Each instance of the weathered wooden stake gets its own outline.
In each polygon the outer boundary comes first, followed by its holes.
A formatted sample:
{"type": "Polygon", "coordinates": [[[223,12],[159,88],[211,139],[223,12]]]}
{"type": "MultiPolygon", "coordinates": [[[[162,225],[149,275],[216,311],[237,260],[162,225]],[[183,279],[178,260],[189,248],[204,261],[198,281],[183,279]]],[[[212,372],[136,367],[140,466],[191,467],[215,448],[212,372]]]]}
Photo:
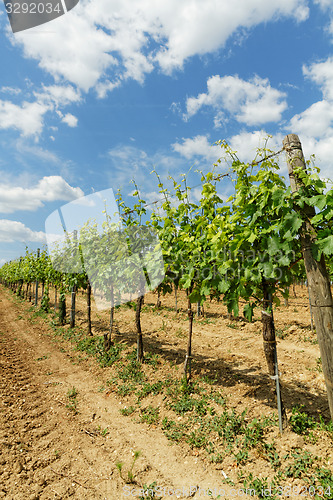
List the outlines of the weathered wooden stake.
{"type": "MultiPolygon", "coordinates": [[[[37,306],[38,302],[38,279],[36,279],[35,286],[35,306],[37,306]]],[[[38,247],[37,252],[37,259],[39,259],[40,255],[40,250],[38,247]]]]}
{"type": "Polygon", "coordinates": [[[276,336],[273,312],[272,297],[269,291],[267,281],[263,278],[262,282],[263,298],[263,309],[261,313],[261,317],[263,330],[263,336],[264,350],[270,378],[275,381],[275,390],[277,401],[280,434],[287,426],[288,422],[286,412],[284,407],[281,393],[278,366],[276,336]]]}
{"type": "Polygon", "coordinates": [[[313,316],[313,311],[312,306],[310,293],[309,288],[308,280],[307,279],[306,283],[308,291],[309,305],[310,309],[311,325],[311,330],[314,335],[314,331],[313,316]]]}
{"type": "Polygon", "coordinates": [[[88,283],[87,288],[87,310],[88,330],[88,334],[91,335],[92,335],[91,326],[91,287],[90,283],[88,283]]]}
{"type": "MultiPolygon", "coordinates": [[[[313,310],[314,321],[320,350],[323,371],[325,379],[331,418],[333,421],[333,303],[330,280],[327,270],[324,255],[322,255],[319,262],[312,256],[312,247],[316,241],[317,235],[315,230],[311,224],[311,220],[315,215],[315,208],[305,204],[300,212],[304,221],[300,231],[300,238],[309,288],[309,293],[313,310]]],[[[287,155],[289,175],[292,191],[297,192],[302,185],[301,181],[294,172],[294,167],[300,167],[306,170],[306,166],[303,154],[301,143],[298,136],[294,134],[290,134],[285,137],[283,141],[283,145],[287,155]]]]}
{"type": "Polygon", "coordinates": [[[144,354],[143,345],[143,341],[141,325],[141,311],[143,300],[143,295],[141,295],[137,298],[136,307],[136,317],[137,339],[137,360],[141,363],[143,362],[144,354]]]}
{"type": "Polygon", "coordinates": [[[187,352],[184,365],[184,377],[187,383],[189,383],[191,379],[191,370],[192,348],[192,344],[193,322],[193,314],[192,305],[189,296],[191,292],[192,288],[191,286],[190,290],[191,291],[187,290],[188,302],[188,316],[189,324],[188,339],[187,352]]]}

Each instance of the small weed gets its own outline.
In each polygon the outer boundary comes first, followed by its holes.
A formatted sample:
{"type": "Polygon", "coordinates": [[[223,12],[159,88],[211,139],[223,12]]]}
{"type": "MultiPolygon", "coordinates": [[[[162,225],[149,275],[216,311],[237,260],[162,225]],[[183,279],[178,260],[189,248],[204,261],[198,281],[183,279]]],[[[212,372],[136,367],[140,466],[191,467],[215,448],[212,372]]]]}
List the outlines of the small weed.
{"type": "Polygon", "coordinates": [[[148,383],[144,383],[141,389],[136,393],[138,398],[138,400],[140,400],[152,393],[152,394],[156,395],[163,391],[163,380],[152,384],[148,383]]]}
{"type": "Polygon", "coordinates": [[[293,431],[298,434],[305,434],[308,429],[313,429],[316,427],[316,423],[314,419],[306,413],[301,411],[303,405],[292,408],[292,416],[290,417],[289,422],[293,431]]]}
{"type": "Polygon", "coordinates": [[[194,401],[190,396],[186,394],[182,394],[180,398],[174,403],[169,403],[170,408],[174,410],[177,414],[182,416],[185,413],[193,410],[195,402],[194,401]]]}
{"type": "Polygon", "coordinates": [[[317,345],[318,343],[318,342],[317,338],[313,338],[308,336],[304,336],[303,340],[304,342],[308,342],[314,345],[317,345]]]}
{"type": "Polygon", "coordinates": [[[77,389],[73,386],[73,388],[68,390],[67,396],[69,397],[67,398],[73,399],[77,397],[78,393],[77,389]]]}
{"type": "Polygon", "coordinates": [[[218,452],[210,457],[211,462],[214,463],[222,463],[224,461],[225,455],[218,452]]]}
{"type": "Polygon", "coordinates": [[[119,385],[117,389],[117,394],[119,394],[121,396],[126,396],[131,394],[132,393],[136,390],[136,385],[132,383],[124,383],[120,385],[119,385]]]}
{"type": "Polygon", "coordinates": [[[177,442],[181,441],[185,435],[185,428],[183,424],[177,424],[176,422],[165,417],[162,421],[162,428],[165,434],[168,439],[173,440],[177,442]]]}
{"type": "Polygon", "coordinates": [[[141,412],[140,421],[149,424],[155,424],[158,422],[159,418],[159,408],[155,408],[150,405],[148,407],[141,409],[141,412]]]}
{"type": "Polygon", "coordinates": [[[281,497],[279,496],[279,492],[278,488],[279,484],[275,477],[269,485],[267,477],[263,478],[254,478],[252,472],[248,476],[243,479],[243,483],[246,490],[246,494],[252,496],[256,495],[261,499],[265,499],[276,500],[281,497]]]}
{"type": "Polygon", "coordinates": [[[44,355],[38,358],[36,358],[36,361],[41,361],[47,359],[48,359],[49,355],[44,355]]]}
{"type": "Polygon", "coordinates": [[[287,337],[288,333],[287,329],[286,328],[282,329],[284,328],[277,328],[276,331],[276,336],[281,339],[283,339],[287,337]]]}
{"type": "Polygon", "coordinates": [[[264,427],[260,421],[256,419],[253,420],[253,421],[248,424],[245,428],[244,433],[243,445],[248,448],[252,448],[257,447],[258,443],[262,442],[264,430],[264,427]]]}
{"type": "Polygon", "coordinates": [[[134,408],[136,407],[131,406],[130,407],[126,407],[122,409],[120,409],[120,413],[125,416],[128,416],[134,413],[136,409],[134,408]]]}
{"type": "Polygon", "coordinates": [[[132,360],[129,364],[125,365],[121,368],[118,370],[117,374],[119,378],[125,382],[129,381],[136,382],[141,382],[145,377],[145,376],[142,370],[142,366],[138,361],[134,360],[132,360]]]}
{"type": "Polygon", "coordinates": [[[147,353],[146,355],[145,353],[144,362],[146,364],[148,364],[156,368],[159,362],[159,357],[161,357],[157,354],[147,353]]]}
{"type": "MultiPolygon", "coordinates": [[[[310,453],[306,451],[300,452],[301,451],[296,451],[291,453],[291,455],[294,459],[294,461],[286,467],[283,474],[287,477],[300,478],[304,478],[307,474],[308,471],[311,467],[311,474],[313,473],[312,469],[312,465],[315,457],[310,453]]],[[[286,457],[289,458],[289,455],[286,457]]]]}
{"type": "Polygon", "coordinates": [[[158,489],[157,482],[155,481],[148,486],[145,483],[142,488],[143,490],[143,496],[141,496],[140,495],[139,500],[149,500],[154,499],[159,497],[159,494],[157,497],[158,489]]]}
{"type": "Polygon", "coordinates": [[[281,467],[281,462],[278,454],[276,451],[274,444],[263,443],[263,448],[264,454],[263,452],[264,458],[265,458],[269,461],[273,469],[276,470],[281,467]]]}
{"type": "Polygon", "coordinates": [[[242,465],[246,463],[249,457],[249,455],[248,450],[244,449],[242,449],[236,454],[234,454],[234,456],[236,460],[237,465],[242,465]]]}
{"type": "Polygon", "coordinates": [[[204,432],[200,432],[200,430],[195,430],[197,431],[192,431],[186,439],[186,442],[192,447],[199,448],[203,447],[207,445],[207,436],[204,432]]]}
{"type": "Polygon", "coordinates": [[[233,329],[237,329],[238,328],[237,324],[233,323],[228,323],[226,326],[229,328],[233,329]]]}
{"type": "Polygon", "coordinates": [[[224,396],[223,396],[221,392],[217,392],[215,391],[210,393],[209,398],[216,403],[221,406],[224,407],[226,406],[226,400],[224,396]]]}
{"type": "Polygon", "coordinates": [[[324,499],[327,495],[328,500],[331,497],[333,489],[333,475],[331,470],[321,468],[316,471],[316,478],[317,480],[324,490],[324,499]]]}
{"type": "Polygon", "coordinates": [[[69,400],[69,402],[66,406],[69,410],[73,411],[74,415],[78,413],[77,408],[77,397],[78,393],[75,387],[73,385],[73,388],[68,390],[67,396],[69,400]]]}
{"type": "Polygon", "coordinates": [[[133,461],[130,468],[127,472],[127,478],[125,479],[122,474],[123,467],[123,463],[121,462],[116,462],[116,466],[119,472],[121,479],[125,481],[128,484],[132,484],[135,482],[134,479],[133,469],[136,461],[139,457],[141,453],[140,451],[135,451],[133,461]]]}
{"type": "Polygon", "coordinates": [[[320,357],[316,359],[316,372],[317,370],[320,374],[321,373],[323,372],[322,367],[321,357],[320,357]]]}
{"type": "Polygon", "coordinates": [[[177,336],[175,337],[182,338],[186,336],[186,335],[182,330],[182,328],[178,328],[175,334],[177,336]]]}
{"type": "Polygon", "coordinates": [[[208,375],[204,375],[201,380],[205,383],[212,385],[216,384],[216,383],[218,379],[216,375],[214,378],[210,378],[208,375]]]}

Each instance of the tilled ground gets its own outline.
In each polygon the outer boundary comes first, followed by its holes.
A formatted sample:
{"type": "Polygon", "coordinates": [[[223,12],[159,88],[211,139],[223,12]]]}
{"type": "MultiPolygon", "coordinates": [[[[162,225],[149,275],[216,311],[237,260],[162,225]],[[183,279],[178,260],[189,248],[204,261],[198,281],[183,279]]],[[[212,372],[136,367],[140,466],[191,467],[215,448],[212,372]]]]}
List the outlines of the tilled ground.
{"type": "Polygon", "coordinates": [[[96,364],[89,361],[78,363],[54,341],[47,326],[38,321],[29,321],[27,304],[18,304],[8,291],[2,290],[0,306],[0,498],[23,500],[60,498],[97,499],[101,498],[109,500],[126,497],[138,498],[141,486],[157,481],[160,487],[171,491],[184,485],[189,487],[199,485],[203,488],[214,488],[222,484],[220,472],[209,469],[201,459],[191,454],[188,446],[184,449],[176,445],[171,445],[160,429],[150,429],[147,425],[134,422],[119,413],[119,400],[112,394],[102,394],[99,390],[101,382],[96,364]],[[121,479],[116,466],[117,461],[122,461],[124,477],[130,469],[135,450],[140,450],[140,456],[135,464],[135,483],[129,486],[121,479]],[[72,387],[76,387],[78,410],[77,414],[68,393],[72,387]],[[101,431],[108,429],[107,436],[101,431]]]}

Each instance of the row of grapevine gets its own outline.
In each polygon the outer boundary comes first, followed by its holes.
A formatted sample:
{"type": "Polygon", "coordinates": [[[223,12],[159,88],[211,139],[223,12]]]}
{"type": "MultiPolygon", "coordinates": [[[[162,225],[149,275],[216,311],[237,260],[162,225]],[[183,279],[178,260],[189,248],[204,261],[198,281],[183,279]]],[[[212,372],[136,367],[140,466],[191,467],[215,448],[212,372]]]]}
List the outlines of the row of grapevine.
{"type": "MultiPolygon", "coordinates": [[[[119,205],[123,230],[138,231],[142,224],[159,235],[165,269],[165,278],[158,288],[158,294],[180,289],[187,291],[189,334],[184,370],[188,382],[191,376],[193,320],[193,302],[203,306],[207,298],[224,301],[230,314],[238,315],[240,298],[247,303],[242,312],[247,321],[251,321],[256,307],[261,307],[262,314],[264,350],[270,376],[274,379],[278,378],[276,343],[273,314],[273,304],[279,304],[280,297],[288,297],[290,284],[296,279],[301,280],[306,278],[303,260],[300,233],[305,217],[300,209],[306,203],[317,210],[311,222],[318,236],[311,249],[318,260],[324,255],[332,278],[333,274],[333,237],[332,233],[333,193],[328,184],[319,178],[317,169],[309,167],[309,173],[299,172],[304,188],[295,194],[279,174],[278,156],[266,148],[258,149],[256,159],[251,163],[243,163],[225,142],[220,141],[224,159],[229,163],[228,173],[222,175],[217,173],[218,164],[214,166],[214,170],[205,174],[201,172],[201,195],[199,200],[194,199],[185,175],[179,183],[171,178],[173,189],[167,189],[156,171],[158,189],[163,199],[159,207],[155,206],[148,220],[146,203],[141,197],[137,185],[133,196],[138,199],[132,207],[127,206],[119,191],[117,200],[119,205]],[[218,194],[221,184],[228,181],[233,183],[233,193],[227,201],[218,194]]],[[[116,255],[120,240],[110,236],[115,232],[106,213],[104,232],[101,236],[91,222],[82,227],[77,238],[81,245],[88,239],[91,251],[90,263],[81,260],[81,272],[63,273],[55,269],[45,250],[38,256],[28,252],[24,258],[4,265],[0,270],[1,281],[16,287],[21,295],[24,282],[27,287],[37,281],[45,285],[44,294],[47,298],[48,287],[51,283],[58,289],[63,305],[65,292],[71,290],[73,298],[79,288],[88,289],[88,328],[91,333],[90,306],[91,287],[88,278],[94,270],[99,288],[104,290],[111,302],[110,331],[105,336],[105,348],[110,347],[114,312],[115,288],[111,286],[116,274],[124,285],[134,280],[133,275],[125,276],[123,270],[115,270],[116,266],[110,271],[110,259],[104,256],[116,255]]],[[[136,306],[136,325],[138,337],[138,360],[143,361],[143,344],[140,318],[143,296],[139,293],[136,306]]]]}

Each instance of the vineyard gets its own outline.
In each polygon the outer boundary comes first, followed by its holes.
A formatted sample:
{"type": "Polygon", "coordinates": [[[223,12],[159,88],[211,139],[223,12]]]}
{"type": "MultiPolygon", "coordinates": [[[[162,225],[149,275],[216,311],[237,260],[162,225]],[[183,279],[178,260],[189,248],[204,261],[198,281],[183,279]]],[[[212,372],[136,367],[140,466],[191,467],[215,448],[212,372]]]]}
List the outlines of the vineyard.
{"type": "MultiPolygon", "coordinates": [[[[333,190],[310,162],[305,169],[294,165],[297,189],[292,189],[279,173],[279,155],[265,148],[260,150],[252,163],[243,164],[225,142],[220,142],[228,171],[219,175],[219,162],[211,173],[201,173],[200,196],[194,197],[185,175],[181,183],[171,179],[171,188],[164,185],[158,173],[153,171],[162,200],[148,206],[135,185],[133,206],[127,206],[119,191],[117,197],[123,234],[130,234],[135,243],[140,240],[140,228],[145,227],[149,242],[137,251],[146,251],[147,263],[142,268],[150,290],[123,304],[118,297],[131,287],[142,291],[143,284],[123,267],[115,249],[120,240],[112,238],[114,230],[106,211],[102,235],[97,233],[92,220],[66,239],[66,246],[55,256],[42,249],[5,264],[0,270],[2,300],[18,320],[14,341],[9,334],[13,321],[6,326],[6,309],[2,307],[0,345],[11,344],[11,350],[20,337],[33,350],[38,351],[37,331],[42,338],[40,355],[30,361],[31,365],[42,366],[40,384],[48,383],[68,427],[83,428],[91,447],[108,443],[116,457],[104,457],[112,470],[112,477],[98,482],[82,461],[88,483],[66,461],[65,442],[62,452],[43,463],[47,479],[35,489],[31,480],[31,498],[114,498],[124,493],[126,484],[141,490],[139,498],[155,498],[154,487],[177,487],[202,484],[212,489],[211,498],[230,498],[227,493],[213,493],[214,487],[227,492],[233,487],[253,490],[258,498],[280,498],[287,486],[292,488],[292,498],[333,498],[331,398],[329,385],[333,379],[332,347],[328,341],[330,333],[320,315],[327,306],[320,303],[320,293],[314,292],[316,264],[329,283],[333,280],[333,190]],[[100,383],[98,390],[81,375],[64,395],[62,384],[73,378],[66,363],[66,378],[58,374],[61,351],[68,354],[71,363],[100,383]],[[157,287],[152,286],[158,266],[154,261],[153,234],[158,235],[166,276],[157,287]],[[92,268],[97,276],[97,287],[111,303],[110,309],[101,312],[96,307],[90,278],[92,268]],[[133,448],[111,420],[130,430],[141,447],[133,448]],[[95,425],[96,415],[86,423],[92,403],[91,394],[101,403],[97,412],[100,423],[95,425]],[[82,245],[85,240],[93,241],[90,261],[83,259],[82,245]],[[154,439],[162,444],[154,455],[168,457],[160,467],[152,456],[154,439]],[[67,263],[73,258],[71,272],[62,272],[60,262],[67,263]],[[227,182],[231,196],[226,200],[218,193],[224,190],[227,182]],[[114,256],[112,271],[106,255],[114,256]],[[179,462],[179,472],[167,460],[179,462]],[[66,486],[69,477],[77,478],[71,486],[66,486]],[[121,456],[127,450],[134,454],[132,458],[121,456]],[[189,466],[184,468],[180,448],[189,466]],[[81,263],[75,273],[73,261],[81,263]]],[[[11,476],[4,476],[9,489],[3,489],[3,497],[25,498],[19,476],[28,466],[26,461],[17,478],[18,497],[11,476]]],[[[22,453],[32,453],[28,446],[22,453]]]]}

